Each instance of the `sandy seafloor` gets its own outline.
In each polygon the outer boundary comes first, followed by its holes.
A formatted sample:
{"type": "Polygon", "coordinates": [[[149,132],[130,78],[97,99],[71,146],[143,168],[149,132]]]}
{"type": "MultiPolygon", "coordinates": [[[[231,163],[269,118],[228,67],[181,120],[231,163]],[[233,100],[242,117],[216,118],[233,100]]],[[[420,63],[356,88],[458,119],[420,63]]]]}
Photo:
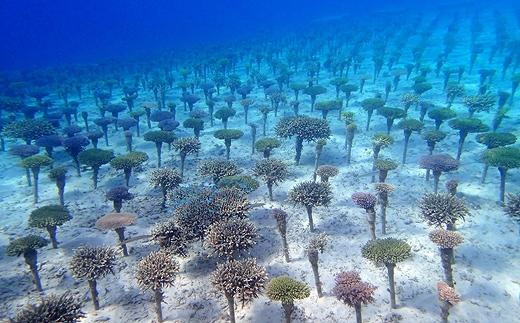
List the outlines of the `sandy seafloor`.
{"type": "MultiPolygon", "coordinates": [[[[331,182],[334,198],[330,206],[314,208],[316,230],[329,236],[329,246],[320,257],[320,272],[325,296],[317,298],[311,267],[303,250],[310,236],[305,208],[292,206],[287,200],[287,191],[297,183],[311,178],[314,162],[314,145],[305,143],[300,166],[294,166],[294,140],[285,140],[272,156],[290,164],[290,178],[274,189],[275,201],[269,203],[265,184],[250,195],[251,203],[265,203],[251,212],[251,220],[257,225],[261,237],[250,254],[266,267],[270,277],[285,274],[307,282],[312,290],[310,298],[296,302],[295,322],[355,322],[354,310],[337,301],[331,293],[335,274],[344,270],[358,270],[362,279],[379,287],[375,293],[375,303],[363,307],[364,322],[438,322],[440,312],[435,284],[443,278],[439,252],[427,235],[431,230],[419,216],[418,201],[424,193],[432,191],[432,182],[425,182],[424,172],[417,164],[419,157],[427,153],[426,144],[417,134],[412,135],[408,155],[408,163],[389,173],[388,182],[397,187],[391,195],[388,216],[388,236],[406,239],[412,247],[413,257],[397,265],[395,278],[399,309],[390,310],[385,269],[377,267],[361,256],[361,248],[369,238],[364,211],[354,206],[349,196],[356,191],[374,191],[369,176],[372,158],[370,139],[375,132],[385,132],[385,119],[374,114],[370,130],[357,132],[350,165],[346,165],[344,145],[345,129],[334,111],[328,117],[333,134],[324,149],[321,163],[337,166],[340,172],[331,182]],[[289,213],[288,238],[292,260],[289,264],[284,261],[274,219],[268,214],[271,208],[282,208],[289,213]]],[[[456,249],[454,276],[462,301],[451,310],[450,322],[516,322],[520,316],[520,237],[517,226],[497,205],[499,178],[496,168],[490,168],[487,182],[482,185],[479,181],[483,165],[478,160],[484,147],[474,141],[475,134],[470,134],[466,142],[459,170],[441,177],[441,190],[448,179],[460,180],[459,194],[470,208],[471,216],[457,226],[466,241],[456,249]]],[[[114,186],[123,184],[122,174],[106,166],[101,167],[99,189],[92,191],[91,171],[85,171],[82,177],[77,177],[67,154],[59,148],[55,155],[58,163],[70,166],[65,199],[74,219],[58,229],[59,249],[43,248],[39,253],[40,273],[45,293],[69,291],[86,299],[84,309],[87,315],[83,322],[151,322],[155,318],[150,294],[139,290],[133,276],[137,261],[158,247],[151,243],[134,242],[130,246],[130,257],[120,258],[116,276],[110,275],[98,282],[101,309],[94,313],[86,282],[77,282],[67,268],[75,247],[82,245],[115,245],[115,234],[94,229],[95,220],[112,209],[111,202],[105,200],[105,191],[114,186]]],[[[27,216],[33,208],[32,189],[26,186],[24,172],[18,165],[18,158],[2,152],[0,160],[0,197],[2,214],[0,220],[0,317],[11,315],[29,301],[34,302],[39,298],[22,257],[6,257],[4,252],[9,240],[28,232],[27,216]]],[[[188,258],[180,259],[181,269],[174,287],[165,290],[164,318],[170,322],[225,322],[227,315],[225,298],[211,286],[209,278],[218,260],[198,243],[193,244],[188,258]]],[[[131,191],[137,197],[124,205],[123,210],[139,214],[137,224],[127,229],[127,237],[147,234],[152,225],[172,215],[172,207],[160,212],[160,195],[149,186],[147,176],[156,166],[155,146],[134,136],[135,150],[148,152],[150,159],[131,179],[131,191]]],[[[282,322],[282,306],[262,295],[249,305],[237,309],[237,322],[282,322]]],[[[242,107],[236,101],[237,116],[230,119],[229,128],[241,128],[246,135],[232,144],[231,156],[248,174],[261,153],[251,157],[249,127],[244,124],[242,107]]],[[[185,177],[189,183],[202,181],[195,174],[196,162],[204,157],[224,156],[224,145],[211,134],[222,126],[216,119],[212,129],[207,121],[202,136],[202,150],[198,158],[188,156],[185,177]]],[[[359,105],[360,101],[384,90],[386,67],[377,82],[367,81],[365,94],[354,93],[348,110],[355,111],[360,130],[364,128],[366,114],[359,105]]],[[[469,62],[469,22],[463,19],[459,35],[464,36],[445,66],[469,62]]],[[[474,94],[478,86],[478,69],[489,67],[486,50],[479,58],[472,74],[466,72],[463,80],[468,94],[474,94]]],[[[41,206],[58,202],[54,185],[42,170],[40,185],[41,206]]],[[[434,88],[422,97],[440,106],[446,102],[442,91],[442,74],[437,79],[432,71],[428,78],[434,88]]],[[[455,155],[458,136],[446,123],[440,128],[450,134],[435,150],[455,155]]],[[[381,154],[400,161],[403,147],[403,132],[395,127],[392,134],[397,142],[381,154]]],[[[501,128],[519,135],[519,97],[501,128]]],[[[411,90],[412,81],[402,79],[397,92],[390,93],[388,106],[400,107],[400,95],[411,90]]],[[[125,153],[124,134],[110,128],[110,148],[117,153],[125,153]]],[[[506,191],[520,191],[520,171],[510,170],[506,191]]],[[[187,117],[179,100],[180,89],[168,90],[167,100],[178,102],[177,120],[187,117]]],[[[335,97],[335,91],[328,83],[332,76],[322,70],[319,83],[329,86],[327,94],[318,97],[318,101],[335,97]]],[[[179,166],[179,156],[165,148],[163,152],[164,166],[179,166]]],[[[433,34],[431,43],[441,45],[447,21],[442,21],[438,30],[433,34]]],[[[479,37],[484,44],[493,42],[492,23],[482,19],[489,28],[479,37]]],[[[359,74],[348,76],[356,84],[360,73],[372,73],[372,60],[366,59],[359,74]]],[[[493,91],[510,89],[510,81],[495,77],[493,91]]],[[[85,96],[79,108],[97,112],[92,96],[85,96]]],[[[300,113],[310,115],[309,96],[300,95],[300,113]]],[[[425,52],[425,60],[433,61],[442,48],[432,45],[425,52]]],[[[137,105],[153,98],[151,93],[140,90],[137,105]]],[[[265,102],[263,91],[256,87],[251,95],[258,102],[265,102]]],[[[461,116],[466,116],[466,109],[457,98],[453,107],[461,116]]],[[[259,113],[253,107],[249,114],[249,120],[261,125],[259,113]]],[[[269,134],[274,136],[275,117],[271,113],[268,124],[269,134]]],[[[405,48],[400,63],[411,61],[410,49],[405,48]]],[[[493,65],[499,72],[504,55],[497,55],[493,65]]],[[[291,107],[282,107],[278,117],[291,114],[291,107]]],[[[192,134],[181,126],[176,132],[179,136],[192,134]]],[[[479,113],[489,123],[493,113],[479,113]]],[[[292,80],[305,79],[302,70],[292,80]]],[[[146,132],[146,122],[141,119],[141,133],[146,132]]],[[[206,110],[203,100],[194,107],[206,110]]],[[[426,117],[426,127],[433,127],[433,122],[426,117]]],[[[418,111],[411,109],[411,117],[418,117],[418,111]]],[[[113,98],[122,96],[117,88],[113,98]]],[[[292,91],[286,91],[289,99],[293,98],[292,91]]],[[[412,37],[408,47],[417,40],[412,37]]],[[[318,110],[312,116],[321,117],[318,110]]],[[[101,139],[99,147],[106,148],[101,139]]]]}

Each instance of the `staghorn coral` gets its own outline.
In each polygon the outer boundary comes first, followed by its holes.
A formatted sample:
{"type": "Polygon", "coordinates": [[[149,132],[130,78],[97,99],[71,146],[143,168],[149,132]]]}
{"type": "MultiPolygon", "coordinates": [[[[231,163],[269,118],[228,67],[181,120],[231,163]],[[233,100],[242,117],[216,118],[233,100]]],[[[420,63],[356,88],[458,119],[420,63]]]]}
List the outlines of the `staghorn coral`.
{"type": "Polygon", "coordinates": [[[288,216],[286,212],[280,209],[273,209],[271,213],[275,219],[277,224],[277,228],[280,235],[282,239],[282,244],[284,255],[286,262],[290,262],[289,251],[287,240],[287,218],[288,216]]]}
{"type": "Polygon", "coordinates": [[[483,162],[493,167],[497,167],[500,174],[500,185],[499,200],[503,205],[505,198],[505,185],[507,173],[509,169],[520,168],[520,149],[516,147],[499,147],[495,148],[489,149],[483,153],[482,158],[483,162]]]}
{"type": "Polygon", "coordinates": [[[384,264],[388,272],[389,288],[391,308],[394,309],[396,308],[394,276],[394,271],[396,264],[405,260],[411,256],[411,248],[409,244],[403,240],[392,238],[387,238],[383,239],[369,240],[362,248],[362,256],[365,258],[370,260],[376,264],[384,264]]]}
{"type": "Polygon", "coordinates": [[[228,219],[223,219],[213,223],[207,230],[204,238],[206,244],[212,249],[214,253],[221,257],[226,257],[228,261],[237,257],[235,256],[242,251],[250,249],[256,244],[256,240],[258,236],[257,230],[253,223],[245,219],[230,218],[228,219]]]}
{"type": "Polygon", "coordinates": [[[306,248],[306,252],[313,271],[313,275],[314,275],[318,298],[323,296],[322,289],[322,284],[320,280],[319,271],[318,269],[319,253],[323,253],[328,242],[327,236],[324,234],[320,234],[311,238],[306,248]]]}
{"type": "Polygon", "coordinates": [[[325,120],[303,116],[298,116],[296,117],[289,117],[281,119],[276,125],[275,130],[277,136],[284,138],[296,137],[296,153],[295,160],[297,165],[299,165],[304,140],[309,142],[321,139],[326,139],[330,137],[331,131],[328,122],[325,120]]]}
{"type": "Polygon", "coordinates": [[[30,169],[33,176],[33,195],[34,203],[37,204],[39,200],[39,193],[38,189],[39,179],[39,175],[41,168],[47,166],[52,165],[53,159],[45,155],[32,155],[21,160],[21,166],[26,169],[30,169]]]}
{"type": "Polygon", "coordinates": [[[217,185],[220,188],[225,188],[234,187],[239,189],[243,191],[248,194],[256,190],[259,186],[259,182],[251,176],[245,175],[236,175],[234,176],[226,176],[220,179],[217,185]]]}
{"type": "Polygon", "coordinates": [[[134,224],[137,218],[137,215],[133,213],[108,213],[103,216],[96,221],[96,228],[103,230],[114,230],[118,236],[119,244],[120,242],[124,257],[125,256],[128,256],[127,245],[126,247],[124,232],[126,227],[134,224]]]}
{"type": "Polygon", "coordinates": [[[123,200],[132,200],[135,196],[127,190],[129,189],[125,186],[117,186],[112,188],[106,193],[106,197],[108,200],[113,202],[114,209],[116,213],[120,213],[121,211],[123,200]]]}
{"type": "Polygon", "coordinates": [[[464,201],[448,193],[443,194],[441,193],[427,193],[422,198],[419,205],[421,212],[421,216],[426,220],[429,225],[440,227],[444,226],[448,229],[452,228],[457,220],[463,220],[470,215],[469,211],[464,202],[464,201]]]}
{"type": "Polygon", "coordinates": [[[177,220],[174,218],[167,220],[163,222],[158,223],[152,227],[151,231],[151,235],[152,239],[158,243],[161,249],[165,249],[175,255],[186,257],[187,255],[187,247],[188,247],[185,233],[177,224],[177,220]]]}
{"type": "Polygon", "coordinates": [[[312,211],[313,207],[320,206],[328,206],[332,199],[332,192],[329,183],[321,183],[309,181],[305,181],[298,184],[291,189],[288,194],[288,200],[295,204],[299,204],[305,206],[307,213],[309,221],[309,225],[311,232],[314,231],[314,227],[312,215],[312,211]]]}
{"type": "Polygon", "coordinates": [[[241,189],[230,187],[232,188],[223,188],[218,190],[213,196],[210,204],[218,219],[223,219],[235,217],[238,218],[245,218],[248,216],[249,212],[252,207],[248,200],[247,195],[241,189]]]}
{"type": "Polygon", "coordinates": [[[60,295],[51,294],[42,298],[37,304],[31,304],[26,306],[18,312],[14,318],[9,319],[9,323],[42,323],[53,322],[74,323],[78,322],[85,317],[85,313],[81,311],[82,302],[77,298],[71,295],[70,292],[66,292],[60,295]]]}
{"type": "Polygon", "coordinates": [[[155,310],[158,322],[163,322],[162,308],[161,304],[164,300],[163,288],[164,288],[173,286],[179,269],[179,265],[168,251],[160,250],[151,253],[139,261],[136,272],[136,279],[140,288],[144,290],[150,290],[154,292],[155,310]]]}
{"type": "Polygon", "coordinates": [[[35,235],[30,234],[26,236],[12,240],[6,248],[5,254],[8,256],[17,256],[23,255],[24,259],[30,270],[32,274],[34,282],[38,291],[41,292],[43,291],[39,274],[37,260],[37,249],[44,247],[48,244],[48,241],[42,237],[35,235]]]}
{"type": "Polygon", "coordinates": [[[310,289],[305,283],[298,281],[287,276],[279,276],[270,280],[268,284],[266,293],[269,298],[274,301],[281,301],[286,323],[291,323],[291,316],[294,310],[294,300],[304,299],[310,296],[310,289]]]}
{"type": "Polygon", "coordinates": [[[449,311],[450,308],[460,302],[460,297],[457,293],[454,288],[443,282],[437,282],[437,288],[439,300],[441,304],[441,323],[448,323],[449,311]]]}
{"type": "Polygon", "coordinates": [[[443,172],[449,172],[458,169],[459,161],[447,154],[437,154],[431,155],[422,156],[419,161],[419,165],[423,168],[427,170],[431,170],[434,178],[434,192],[437,193],[439,181],[441,176],[443,172]]]}
{"type": "Polygon", "coordinates": [[[320,177],[321,182],[328,182],[329,178],[337,176],[339,172],[338,168],[334,166],[330,165],[322,165],[320,166],[319,166],[316,172],[316,175],[320,177]]]}
{"type": "Polygon", "coordinates": [[[59,200],[60,201],[60,205],[64,206],[64,192],[66,181],[66,179],[67,169],[63,167],[56,167],[52,169],[49,172],[48,176],[50,180],[54,181],[57,187],[59,200]]]}
{"type": "Polygon", "coordinates": [[[226,176],[233,176],[237,175],[241,173],[241,171],[235,163],[231,161],[218,159],[205,159],[200,162],[198,166],[198,171],[199,175],[204,176],[211,176],[215,185],[218,184],[220,179],[226,176]]]}
{"type": "Polygon", "coordinates": [[[236,140],[242,137],[243,136],[243,132],[241,130],[237,129],[221,129],[214,132],[214,137],[221,140],[224,140],[226,149],[226,159],[229,160],[230,158],[230,151],[232,140],[236,140]]]}
{"type": "Polygon", "coordinates": [[[165,208],[167,196],[168,193],[173,191],[176,188],[182,183],[182,178],[177,170],[170,168],[160,168],[152,171],[149,181],[152,186],[160,188],[162,193],[162,202],[161,204],[162,208],[165,208]]]}
{"type": "Polygon", "coordinates": [[[386,211],[389,203],[388,202],[388,195],[396,189],[393,185],[386,183],[376,183],[375,186],[375,190],[376,190],[379,203],[381,206],[381,211],[380,215],[381,223],[381,232],[384,236],[386,233],[386,211]]]}
{"type": "Polygon", "coordinates": [[[265,268],[257,264],[255,258],[251,258],[243,260],[233,260],[218,264],[216,269],[212,274],[211,280],[216,289],[223,293],[228,303],[228,308],[231,322],[235,323],[235,297],[243,305],[250,302],[259,296],[263,290],[267,278],[267,274],[265,268]]]}
{"type": "Polygon", "coordinates": [[[94,189],[97,189],[98,183],[98,178],[99,170],[101,166],[109,163],[114,157],[112,150],[105,150],[93,148],[80,152],[78,155],[78,159],[79,163],[83,164],[92,168],[93,174],[92,176],[94,189]]]}
{"type": "Polygon", "coordinates": [[[75,278],[84,279],[88,281],[90,291],[95,310],[99,310],[99,302],[97,288],[97,281],[110,273],[114,274],[114,268],[116,264],[116,258],[114,250],[108,247],[94,247],[82,246],[75,250],[70,263],[70,270],[75,278]]]}
{"type": "Polygon", "coordinates": [[[269,199],[273,202],[273,193],[272,191],[273,185],[278,185],[278,183],[282,182],[288,177],[288,172],[287,165],[283,162],[279,160],[275,159],[263,159],[258,161],[253,168],[253,174],[258,177],[262,179],[267,184],[268,190],[269,199]]]}
{"type": "Polygon", "coordinates": [[[172,145],[173,149],[179,153],[181,162],[180,174],[182,178],[184,174],[185,162],[187,155],[195,153],[198,154],[201,148],[201,144],[198,138],[194,137],[186,137],[184,138],[180,138],[174,141],[172,145]]]}
{"type": "Polygon", "coordinates": [[[202,190],[202,191],[190,193],[190,195],[185,203],[179,206],[175,210],[175,214],[176,222],[179,227],[185,234],[187,240],[193,240],[203,238],[206,230],[213,222],[217,220],[217,216],[212,205],[211,206],[213,192],[206,190],[202,190]]]}
{"type": "Polygon", "coordinates": [[[342,272],[336,275],[335,280],[335,285],[332,291],[337,299],[350,306],[355,308],[356,314],[356,319],[357,323],[362,323],[361,305],[372,303],[375,301],[373,295],[377,287],[369,283],[363,282],[358,272],[352,271],[348,271],[346,272],[342,272]]]}
{"type": "Polygon", "coordinates": [[[58,243],[56,239],[56,233],[57,227],[62,225],[72,219],[69,211],[66,207],[59,205],[49,205],[38,208],[30,213],[28,223],[29,227],[33,227],[37,228],[46,229],[49,235],[50,240],[53,248],[57,248],[58,243]]]}
{"type": "Polygon", "coordinates": [[[364,209],[367,215],[367,221],[369,226],[369,230],[371,235],[371,239],[374,240],[376,239],[375,225],[376,215],[375,211],[375,207],[377,200],[375,196],[370,193],[364,192],[356,192],[352,194],[352,201],[359,207],[364,209]]]}
{"type": "Polygon", "coordinates": [[[454,253],[453,249],[457,246],[463,242],[463,237],[458,233],[453,231],[449,231],[444,229],[437,229],[429,233],[430,240],[439,246],[440,253],[441,257],[441,261],[445,277],[445,281],[449,286],[453,287],[454,285],[452,266],[452,262],[454,257],[454,253]]]}

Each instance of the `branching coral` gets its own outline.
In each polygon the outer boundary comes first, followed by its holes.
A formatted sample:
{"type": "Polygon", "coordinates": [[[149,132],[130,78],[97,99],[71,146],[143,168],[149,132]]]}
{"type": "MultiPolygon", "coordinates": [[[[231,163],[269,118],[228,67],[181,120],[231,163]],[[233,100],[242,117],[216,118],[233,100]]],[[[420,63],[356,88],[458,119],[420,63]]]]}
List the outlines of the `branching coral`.
{"type": "Polygon", "coordinates": [[[240,189],[231,187],[232,188],[223,188],[218,190],[213,196],[210,204],[218,219],[223,219],[235,217],[238,218],[245,218],[248,216],[249,212],[252,207],[248,199],[246,194],[240,189]]]}
{"type": "Polygon", "coordinates": [[[507,196],[507,200],[504,206],[504,212],[517,222],[520,223],[520,194],[508,194],[507,196]]]}
{"type": "Polygon", "coordinates": [[[118,170],[123,170],[124,174],[125,184],[128,188],[131,175],[134,168],[138,167],[148,160],[148,156],[145,152],[134,151],[128,153],[124,155],[118,156],[114,158],[110,161],[110,165],[114,168],[118,170]]]}
{"type": "Polygon", "coordinates": [[[419,205],[422,217],[426,220],[429,225],[440,227],[444,226],[448,229],[452,228],[457,220],[463,220],[470,215],[469,211],[464,202],[464,201],[448,193],[441,194],[437,193],[427,193],[422,198],[419,205]]]}
{"type": "Polygon", "coordinates": [[[321,253],[323,253],[328,242],[327,236],[325,234],[321,234],[311,238],[307,246],[306,251],[308,258],[312,268],[318,297],[323,297],[322,288],[322,284],[320,280],[318,267],[319,255],[321,253]]]}
{"type": "Polygon", "coordinates": [[[255,149],[258,151],[263,153],[264,158],[269,158],[273,149],[280,147],[280,142],[278,139],[269,137],[265,137],[260,139],[255,143],[255,149]]]}
{"type": "Polygon", "coordinates": [[[286,262],[290,261],[288,244],[287,241],[287,220],[288,216],[286,212],[280,209],[273,209],[272,214],[276,221],[278,231],[282,239],[282,244],[284,255],[286,262]]]}
{"type": "Polygon", "coordinates": [[[268,188],[269,199],[273,202],[273,193],[272,191],[273,185],[278,185],[278,183],[283,182],[287,178],[288,174],[288,170],[286,164],[279,160],[273,159],[263,159],[256,163],[253,169],[253,174],[258,177],[262,179],[266,184],[268,188]]]}
{"type": "Polygon", "coordinates": [[[173,285],[179,270],[179,265],[168,251],[162,250],[153,252],[144,258],[140,260],[137,266],[136,279],[140,288],[144,290],[150,290],[154,292],[155,306],[155,310],[158,322],[162,322],[163,320],[162,308],[161,304],[164,299],[163,288],[174,286],[173,285]]]}
{"type": "Polygon", "coordinates": [[[437,193],[439,181],[441,176],[443,172],[449,172],[458,169],[459,163],[456,159],[447,154],[438,154],[434,155],[428,155],[420,157],[419,163],[421,167],[427,170],[431,170],[434,178],[434,192],[437,193]]]}
{"type": "Polygon", "coordinates": [[[217,130],[214,134],[214,137],[221,140],[224,140],[226,149],[226,159],[229,160],[230,156],[230,151],[232,140],[236,140],[242,137],[243,136],[243,132],[241,130],[237,129],[219,129],[221,130],[217,130]]]}
{"type": "Polygon", "coordinates": [[[304,299],[310,296],[310,289],[305,283],[298,281],[287,276],[281,276],[271,279],[267,286],[267,296],[272,300],[281,302],[285,317],[286,323],[291,323],[291,316],[294,310],[294,300],[304,299]]]}
{"type": "Polygon", "coordinates": [[[16,317],[9,319],[9,322],[14,323],[35,323],[52,322],[75,323],[80,321],[80,319],[85,317],[85,313],[83,313],[81,309],[82,303],[79,299],[67,292],[58,296],[53,294],[44,297],[36,304],[32,305],[28,305],[17,313],[16,317]]]}
{"type": "Polygon", "coordinates": [[[164,209],[166,202],[167,194],[177,188],[182,181],[182,177],[180,175],[178,171],[172,168],[160,168],[152,171],[151,175],[149,180],[152,186],[160,188],[162,193],[162,201],[161,205],[164,209]]]}
{"type": "Polygon", "coordinates": [[[47,230],[50,239],[52,243],[53,248],[57,248],[58,243],[56,239],[56,233],[57,227],[62,225],[72,219],[69,211],[66,207],[59,205],[49,205],[38,208],[30,213],[28,223],[30,227],[42,228],[47,230]]]}
{"type": "Polygon", "coordinates": [[[449,311],[450,308],[460,302],[460,297],[457,293],[454,288],[443,282],[438,282],[437,285],[438,296],[441,303],[441,323],[448,323],[449,311]]]}
{"type": "Polygon", "coordinates": [[[212,205],[212,192],[207,190],[202,190],[202,191],[190,194],[186,202],[175,209],[175,215],[178,227],[185,233],[187,240],[193,240],[203,238],[207,229],[217,218],[212,205]]]}
{"type": "Polygon", "coordinates": [[[450,120],[449,125],[452,129],[459,131],[459,138],[457,154],[456,160],[460,160],[463,148],[464,143],[466,138],[469,133],[477,133],[489,131],[489,127],[483,123],[480,119],[472,118],[458,118],[456,119],[450,120]]]}
{"type": "Polygon", "coordinates": [[[220,179],[226,176],[232,176],[240,174],[241,172],[236,163],[227,160],[215,159],[205,159],[200,162],[198,166],[198,173],[202,176],[211,176],[215,185],[218,183],[220,179]]]}
{"type": "Polygon", "coordinates": [[[161,130],[153,130],[155,131],[150,131],[144,134],[144,140],[147,141],[154,142],[156,147],[157,157],[158,161],[157,162],[158,167],[161,167],[161,159],[162,147],[163,143],[167,143],[169,144],[173,142],[176,138],[175,134],[173,132],[161,130]]]}
{"type": "Polygon", "coordinates": [[[231,218],[216,221],[209,227],[205,236],[205,242],[218,256],[225,257],[229,260],[235,259],[240,252],[252,248],[256,243],[256,239],[258,235],[257,230],[253,223],[244,219],[231,218]]]}
{"type": "Polygon", "coordinates": [[[383,235],[386,234],[386,212],[388,205],[388,195],[396,189],[393,185],[385,183],[376,183],[375,185],[375,189],[377,192],[379,203],[381,207],[381,212],[380,216],[381,222],[381,232],[383,235]]]}
{"type": "Polygon", "coordinates": [[[372,303],[375,301],[373,295],[377,287],[369,283],[363,282],[358,272],[352,271],[342,272],[337,275],[335,279],[335,285],[332,291],[337,299],[350,306],[355,308],[357,323],[362,323],[361,309],[361,305],[372,303]]]}
{"type": "Polygon", "coordinates": [[[370,260],[376,264],[383,263],[387,269],[388,273],[390,300],[392,309],[396,308],[394,275],[394,271],[396,264],[405,260],[411,256],[411,246],[405,241],[393,238],[386,238],[384,239],[370,240],[362,247],[362,256],[365,258],[370,260]]]}
{"type": "Polygon", "coordinates": [[[371,235],[371,239],[375,240],[376,238],[375,225],[376,215],[375,211],[375,207],[377,200],[375,196],[370,193],[364,192],[357,192],[352,195],[352,199],[354,203],[359,207],[364,209],[367,215],[367,221],[369,226],[369,230],[371,235]]]}
{"type": "Polygon", "coordinates": [[[314,231],[314,227],[312,215],[312,211],[313,207],[318,206],[328,206],[332,199],[332,192],[329,183],[321,183],[309,181],[306,182],[302,182],[298,184],[289,191],[288,196],[289,201],[295,204],[305,205],[309,221],[309,226],[311,231],[314,231]]]}
{"type": "Polygon", "coordinates": [[[175,255],[178,255],[183,257],[187,256],[187,244],[186,235],[182,229],[177,225],[177,220],[173,218],[157,224],[151,229],[151,235],[152,239],[158,243],[160,247],[175,255]]]}
{"type": "Polygon", "coordinates": [[[234,187],[239,189],[243,191],[248,194],[256,190],[259,186],[259,182],[251,176],[245,175],[237,175],[233,176],[226,176],[220,179],[217,185],[219,188],[234,187]]]}
{"type": "Polygon", "coordinates": [[[316,175],[319,176],[321,181],[324,182],[328,182],[329,178],[337,176],[339,172],[338,168],[334,166],[330,165],[323,165],[319,166],[316,172],[316,175]]]}
{"type": "Polygon", "coordinates": [[[232,260],[224,263],[218,264],[216,270],[213,272],[211,280],[216,289],[223,293],[228,303],[228,307],[231,323],[235,323],[235,297],[243,304],[251,302],[253,299],[258,297],[263,290],[267,278],[267,274],[265,268],[257,264],[255,259],[246,259],[244,260],[232,260]]]}
{"type": "Polygon", "coordinates": [[[74,254],[70,263],[70,268],[74,277],[81,279],[86,279],[88,282],[95,310],[99,310],[99,302],[97,288],[97,281],[110,273],[114,274],[114,268],[116,264],[116,258],[114,250],[108,247],[92,247],[82,246],[75,250],[74,254]]]}
{"type": "Polygon", "coordinates": [[[195,137],[183,137],[185,138],[180,138],[174,141],[171,147],[179,153],[181,162],[180,173],[181,177],[183,177],[185,165],[185,162],[187,155],[195,153],[198,154],[201,148],[201,144],[199,140],[195,137]]]}

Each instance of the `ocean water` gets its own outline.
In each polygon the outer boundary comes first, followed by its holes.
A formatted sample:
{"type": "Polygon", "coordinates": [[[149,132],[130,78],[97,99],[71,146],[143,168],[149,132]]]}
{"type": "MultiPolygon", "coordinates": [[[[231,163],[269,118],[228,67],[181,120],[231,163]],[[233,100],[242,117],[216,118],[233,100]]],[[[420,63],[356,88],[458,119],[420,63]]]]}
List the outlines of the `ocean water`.
{"type": "Polygon", "coordinates": [[[519,245],[520,227],[520,130],[520,5],[506,1],[446,1],[426,4],[412,1],[203,1],[184,3],[176,1],[5,1],[0,2],[0,187],[0,320],[19,322],[517,322],[520,315],[519,245]]]}

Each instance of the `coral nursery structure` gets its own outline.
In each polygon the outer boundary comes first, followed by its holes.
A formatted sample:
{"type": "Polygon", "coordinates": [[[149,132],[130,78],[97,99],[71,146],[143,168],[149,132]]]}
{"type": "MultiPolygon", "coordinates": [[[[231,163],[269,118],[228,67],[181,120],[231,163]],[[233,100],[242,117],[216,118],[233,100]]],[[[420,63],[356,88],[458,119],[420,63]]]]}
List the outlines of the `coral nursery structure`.
{"type": "Polygon", "coordinates": [[[17,8],[19,1],[6,0],[0,7],[1,40],[7,47],[0,55],[0,322],[242,322],[265,323],[290,322],[517,322],[520,315],[519,297],[520,159],[520,7],[511,1],[416,2],[411,7],[391,1],[354,5],[352,1],[247,1],[130,1],[116,8],[113,2],[49,1],[17,8]],[[6,65],[22,60],[20,67],[6,65]],[[39,62],[50,57],[59,62],[39,62]]]}

